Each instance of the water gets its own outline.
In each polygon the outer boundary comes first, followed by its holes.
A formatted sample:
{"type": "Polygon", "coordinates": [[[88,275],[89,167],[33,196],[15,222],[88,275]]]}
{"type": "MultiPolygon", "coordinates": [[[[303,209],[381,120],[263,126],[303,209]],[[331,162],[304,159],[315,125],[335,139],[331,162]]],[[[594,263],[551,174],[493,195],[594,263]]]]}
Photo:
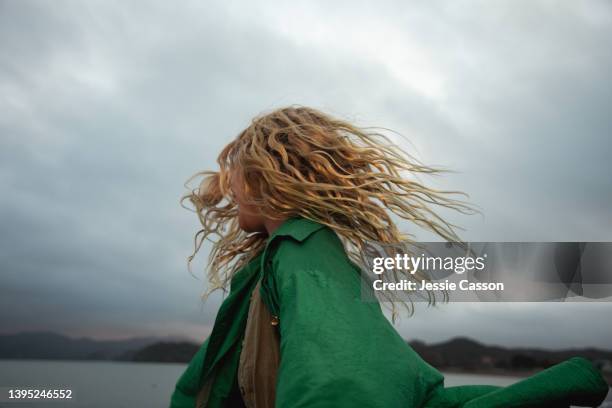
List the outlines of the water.
{"type": "MultiPolygon", "coordinates": [[[[0,407],[26,408],[61,407],[87,408],[130,407],[168,408],[171,394],[179,377],[186,368],[185,364],[134,363],[114,362],[82,361],[5,360],[0,360],[0,407]],[[34,400],[18,402],[6,402],[8,387],[39,389],[71,389],[73,398],[69,400],[54,401],[34,400]]],[[[445,386],[476,384],[485,384],[506,386],[518,381],[519,377],[445,373],[445,386]]]]}
{"type": "Polygon", "coordinates": [[[0,407],[56,407],[92,408],[125,407],[168,407],[171,393],[178,378],[186,368],[186,364],[170,364],[115,362],[81,361],[0,360],[0,384],[3,394],[0,400],[0,407]],[[16,386],[20,388],[43,389],[71,389],[73,398],[68,400],[55,401],[51,402],[40,400],[29,402],[6,403],[7,392],[6,388],[16,386]]]}

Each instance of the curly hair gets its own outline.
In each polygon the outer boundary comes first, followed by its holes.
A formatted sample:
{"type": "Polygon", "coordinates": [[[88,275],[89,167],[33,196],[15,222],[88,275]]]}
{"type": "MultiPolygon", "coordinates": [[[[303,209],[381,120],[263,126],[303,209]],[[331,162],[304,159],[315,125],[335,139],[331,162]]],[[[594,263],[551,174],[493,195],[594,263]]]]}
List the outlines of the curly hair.
{"type": "MultiPolygon", "coordinates": [[[[181,198],[181,204],[187,198],[193,205],[203,227],[195,235],[195,250],[188,258],[188,267],[205,239],[214,242],[208,263],[209,293],[220,288],[226,290],[233,274],[263,249],[267,233],[246,233],[239,229],[237,206],[230,189],[230,172],[238,171],[249,193],[249,201],[261,215],[275,220],[299,216],[327,225],[339,235],[350,258],[357,263],[368,240],[390,245],[410,241],[411,234],[402,234],[391,217],[391,213],[433,232],[447,241],[459,242],[456,226],[446,221],[430,207],[435,205],[453,209],[466,214],[475,212],[470,205],[450,197],[455,194],[468,195],[458,191],[442,191],[429,188],[415,179],[419,173],[433,174],[448,171],[424,165],[393,143],[383,134],[372,130],[386,128],[361,128],[313,108],[291,105],[253,118],[250,125],[222,150],[218,157],[219,172],[205,171],[197,173],[186,182],[185,187],[194,177],[205,176],[200,185],[181,198]]],[[[421,276],[408,274],[407,279],[426,279],[421,276]]],[[[393,305],[394,320],[396,311],[393,305]]]]}

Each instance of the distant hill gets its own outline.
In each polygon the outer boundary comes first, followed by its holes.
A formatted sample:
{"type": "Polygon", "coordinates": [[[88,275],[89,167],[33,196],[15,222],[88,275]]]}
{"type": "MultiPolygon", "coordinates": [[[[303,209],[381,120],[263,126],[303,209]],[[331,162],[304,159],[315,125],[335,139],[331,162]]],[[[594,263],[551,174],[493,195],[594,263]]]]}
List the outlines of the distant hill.
{"type": "MultiPolygon", "coordinates": [[[[188,363],[202,345],[184,339],[173,337],[158,338],[152,337],[145,337],[122,340],[104,341],[85,338],[73,338],[50,332],[27,332],[9,335],[0,335],[0,359],[52,359],[75,360],[101,360],[188,363]]],[[[584,357],[594,362],[600,362],[610,368],[612,361],[612,351],[592,348],[557,350],[548,350],[533,348],[511,348],[486,345],[465,337],[457,337],[441,343],[428,344],[417,340],[408,342],[422,358],[438,369],[477,372],[507,372],[545,368],[574,356],[584,357]]]]}
{"type": "Polygon", "coordinates": [[[42,332],[24,332],[6,335],[0,335],[0,359],[54,359],[77,360],[131,360],[136,352],[150,345],[162,341],[173,340],[180,340],[175,337],[158,338],[154,337],[144,337],[121,340],[96,340],[88,338],[74,338],[51,332],[40,331],[42,332]]]}
{"type": "MultiPolygon", "coordinates": [[[[485,370],[503,372],[539,369],[548,367],[571,357],[580,356],[595,362],[600,361],[612,362],[612,351],[592,348],[557,350],[548,350],[533,348],[509,348],[486,345],[465,337],[457,337],[444,342],[429,345],[417,340],[408,343],[428,362],[436,368],[476,372],[485,370]]],[[[159,342],[145,347],[134,354],[132,361],[169,362],[189,362],[201,345],[188,342],[159,342]]]]}
{"type": "Polygon", "coordinates": [[[467,370],[475,370],[485,368],[494,368],[508,370],[527,370],[537,368],[545,368],[572,357],[579,356],[594,361],[606,360],[612,362],[612,351],[589,348],[557,350],[549,350],[534,348],[510,348],[486,345],[465,337],[456,337],[445,342],[428,345],[419,341],[411,341],[410,345],[429,363],[438,368],[455,368],[467,370]]]}
{"type": "Polygon", "coordinates": [[[135,353],[131,359],[132,361],[147,362],[165,362],[186,363],[190,362],[193,357],[200,347],[199,345],[188,342],[160,342],[145,347],[135,353]]]}

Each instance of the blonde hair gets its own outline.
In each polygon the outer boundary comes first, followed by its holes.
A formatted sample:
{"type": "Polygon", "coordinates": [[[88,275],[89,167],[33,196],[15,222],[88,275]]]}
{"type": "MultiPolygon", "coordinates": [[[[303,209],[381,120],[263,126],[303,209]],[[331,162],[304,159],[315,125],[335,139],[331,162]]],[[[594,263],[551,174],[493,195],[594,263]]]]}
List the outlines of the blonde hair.
{"type": "MultiPolygon", "coordinates": [[[[267,237],[265,233],[246,233],[239,229],[237,207],[230,190],[230,172],[237,169],[249,193],[250,202],[265,218],[276,219],[299,216],[330,226],[340,237],[350,258],[357,263],[366,241],[393,244],[410,241],[410,236],[399,231],[390,214],[415,223],[448,241],[460,242],[454,226],[431,209],[432,204],[469,214],[475,211],[464,202],[450,198],[454,194],[468,195],[458,191],[440,191],[427,187],[412,177],[421,173],[434,174],[446,171],[424,165],[372,128],[361,128],[310,107],[291,105],[254,118],[249,126],[221,151],[218,157],[219,172],[205,171],[197,173],[186,182],[185,187],[194,177],[205,176],[199,186],[181,198],[181,204],[187,198],[193,205],[203,227],[195,235],[195,250],[188,258],[188,267],[205,239],[211,240],[213,245],[208,264],[209,293],[219,288],[226,289],[234,273],[262,250],[267,237]]],[[[393,305],[394,320],[396,311],[393,305]]]]}

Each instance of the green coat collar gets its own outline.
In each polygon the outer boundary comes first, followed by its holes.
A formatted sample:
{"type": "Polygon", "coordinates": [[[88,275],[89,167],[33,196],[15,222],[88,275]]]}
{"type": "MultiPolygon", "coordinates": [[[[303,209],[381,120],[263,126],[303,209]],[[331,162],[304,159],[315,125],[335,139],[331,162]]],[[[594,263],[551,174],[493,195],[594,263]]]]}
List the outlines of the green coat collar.
{"type": "Polygon", "coordinates": [[[261,262],[262,271],[266,269],[267,264],[270,260],[271,248],[275,242],[279,241],[283,237],[289,237],[301,242],[302,242],[313,233],[325,227],[325,225],[319,223],[299,216],[295,216],[284,221],[267,239],[266,244],[262,253],[261,262]]]}
{"type": "Polygon", "coordinates": [[[285,220],[269,237],[267,241],[266,248],[276,237],[283,236],[288,236],[300,242],[306,239],[310,234],[324,227],[324,225],[302,217],[297,216],[285,220]]]}
{"type": "Polygon", "coordinates": [[[260,268],[262,272],[262,283],[260,289],[260,295],[264,303],[272,315],[279,316],[277,291],[275,283],[270,280],[269,271],[271,271],[274,252],[274,247],[284,238],[291,238],[301,243],[313,233],[325,227],[325,225],[319,223],[299,216],[295,216],[284,221],[268,238],[265,246],[262,252],[260,268]]]}

